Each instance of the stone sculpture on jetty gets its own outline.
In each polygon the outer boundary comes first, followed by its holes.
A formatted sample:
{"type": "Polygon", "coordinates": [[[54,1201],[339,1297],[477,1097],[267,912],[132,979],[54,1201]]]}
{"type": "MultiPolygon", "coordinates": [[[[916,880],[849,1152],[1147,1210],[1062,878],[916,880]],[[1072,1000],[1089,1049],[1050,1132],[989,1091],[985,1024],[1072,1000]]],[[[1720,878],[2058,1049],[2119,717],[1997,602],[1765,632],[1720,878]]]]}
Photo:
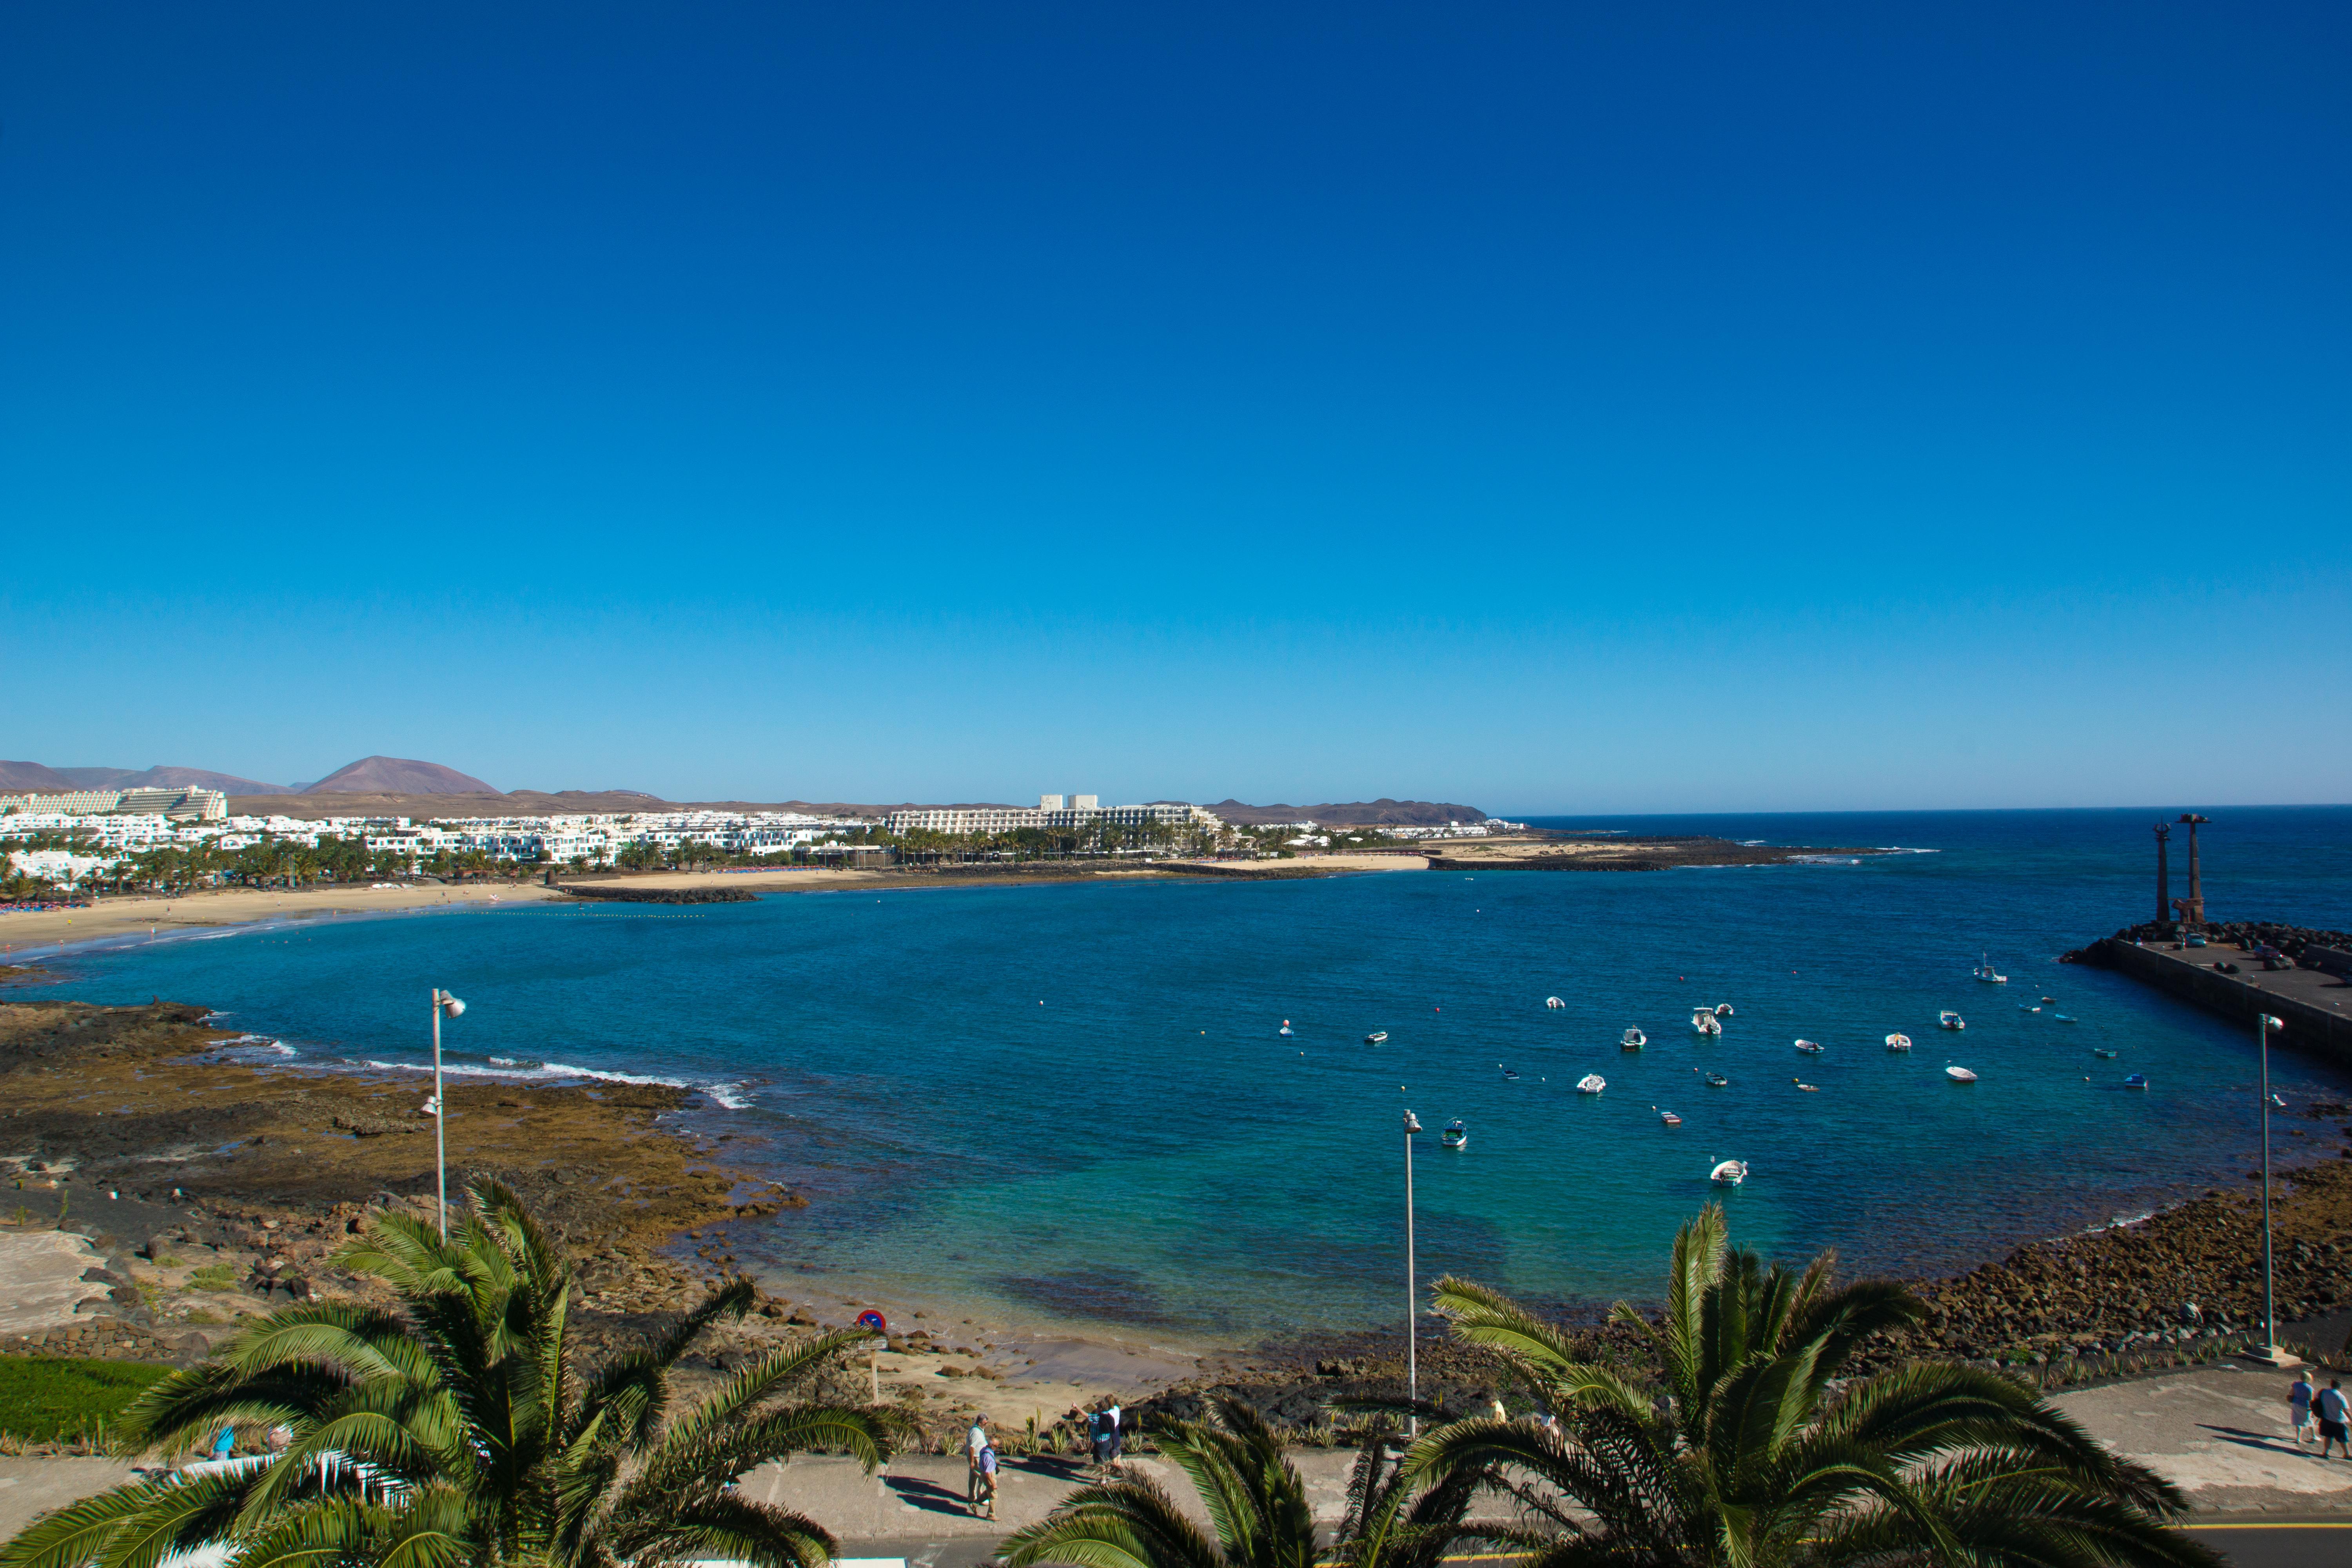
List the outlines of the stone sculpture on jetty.
{"type": "Polygon", "coordinates": [[[2201,886],[2197,826],[2209,822],[2209,818],[2194,813],[2185,813],[2177,820],[2189,828],[2189,889],[2188,898],[2172,901],[2172,907],[2178,911],[2180,921],[2186,926],[2201,927],[2205,920],[2201,886]]]}

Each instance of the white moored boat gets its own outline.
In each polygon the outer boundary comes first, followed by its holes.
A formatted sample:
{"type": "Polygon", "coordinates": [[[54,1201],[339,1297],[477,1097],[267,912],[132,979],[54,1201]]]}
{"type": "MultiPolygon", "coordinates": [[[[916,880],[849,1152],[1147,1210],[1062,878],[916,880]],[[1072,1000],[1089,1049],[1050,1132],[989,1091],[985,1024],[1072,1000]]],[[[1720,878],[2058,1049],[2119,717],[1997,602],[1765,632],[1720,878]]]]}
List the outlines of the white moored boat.
{"type": "Polygon", "coordinates": [[[1907,1052],[1912,1048],[1912,1042],[1907,1036],[1900,1033],[1892,1033],[1885,1037],[1885,1045],[1888,1051],[1907,1052]]]}
{"type": "Polygon", "coordinates": [[[1559,1009],[1563,1008],[1567,1005],[1562,998],[1555,995],[1546,997],[1545,1005],[1548,1009],[1559,1009]]]}
{"type": "Polygon", "coordinates": [[[1703,1036],[1709,1037],[1719,1037],[1723,1028],[1714,1014],[1710,1009],[1701,1008],[1694,1011],[1691,1021],[1691,1026],[1695,1031],[1703,1036]]]}
{"type": "Polygon", "coordinates": [[[1641,1050],[1648,1044],[1645,1034],[1639,1027],[1628,1027],[1621,1038],[1621,1047],[1626,1050],[1641,1050]]]}
{"type": "MultiPolygon", "coordinates": [[[[1676,1114],[1669,1110],[1659,1110],[1662,1124],[1667,1127],[1676,1127],[1682,1124],[1682,1119],[1676,1114]]],[[[1653,1106],[1654,1110],[1659,1109],[1653,1106]]]]}
{"type": "Polygon", "coordinates": [[[1464,1122],[1457,1119],[1441,1132],[1441,1144],[1447,1149],[1459,1150],[1466,1148],[1468,1135],[1464,1122]]]}
{"type": "Polygon", "coordinates": [[[1801,1038],[1794,1041],[1794,1048],[1801,1052],[1810,1054],[1822,1054],[1823,1048],[1820,1044],[1801,1038]]]}
{"type": "Polygon", "coordinates": [[[1709,1180],[1717,1184],[1738,1187],[1748,1174],[1748,1165],[1744,1161],[1730,1159],[1717,1163],[1709,1173],[1709,1180]]]}
{"type": "Polygon", "coordinates": [[[1972,1083],[1978,1080],[1978,1075],[1973,1071],[1965,1068],[1954,1065],[1948,1065],[1944,1070],[1947,1077],[1955,1082],[1965,1083],[1972,1083]]]}
{"type": "Polygon", "coordinates": [[[1365,1037],[1365,1043],[1371,1045],[1378,1045],[1386,1041],[1389,1037],[1388,1032],[1384,1030],[1379,1030],[1368,1034],[1365,1037]]]}
{"type": "Polygon", "coordinates": [[[1578,1093],[1589,1095],[1597,1095],[1602,1092],[1606,1086],[1604,1079],[1597,1074],[1588,1074],[1578,1081],[1575,1087],[1578,1093]]]}
{"type": "Polygon", "coordinates": [[[1294,1032],[1289,1020],[1284,1019],[1278,1031],[1278,1035],[1283,1037],[1291,1037],[1294,1032]]]}
{"type": "Polygon", "coordinates": [[[1990,984],[2007,984],[2007,977],[1998,973],[1990,963],[1988,954],[1982,957],[1973,972],[1975,980],[1990,984]]]}
{"type": "Polygon", "coordinates": [[[1957,1011],[1947,1009],[1938,1013],[1938,1026],[1944,1029],[1956,1031],[1965,1029],[1966,1026],[1965,1020],[1957,1011]]]}

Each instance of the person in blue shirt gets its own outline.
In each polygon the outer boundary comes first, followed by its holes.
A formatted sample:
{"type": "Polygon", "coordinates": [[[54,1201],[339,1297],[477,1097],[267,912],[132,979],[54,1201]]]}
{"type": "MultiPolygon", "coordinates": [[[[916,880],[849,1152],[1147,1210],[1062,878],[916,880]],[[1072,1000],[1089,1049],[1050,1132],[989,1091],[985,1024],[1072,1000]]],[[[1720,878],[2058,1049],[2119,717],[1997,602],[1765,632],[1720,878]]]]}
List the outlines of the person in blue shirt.
{"type": "Polygon", "coordinates": [[[985,1507],[984,1518],[992,1521],[996,1519],[996,1505],[998,1484],[998,1455],[992,1444],[982,1447],[979,1458],[979,1472],[982,1492],[982,1500],[985,1507]]]}
{"type": "Polygon", "coordinates": [[[2306,1373],[2299,1372],[2287,1394],[2290,1405],[2295,1439],[2299,1447],[2308,1440],[2310,1433],[2310,1413],[2315,1392],[2306,1373]]]}
{"type": "Polygon", "coordinates": [[[2347,1403],[2336,1379],[2331,1379],[2329,1386],[2316,1394],[2314,1405],[2319,1419],[2319,1430],[2322,1442],[2322,1459],[2328,1458],[2331,1446],[2342,1445],[2347,1460],[2352,1460],[2352,1429],[2347,1429],[2347,1403]]]}
{"type": "Polygon", "coordinates": [[[213,1445],[212,1457],[215,1460],[226,1460],[233,1456],[235,1446],[235,1433],[232,1426],[225,1423],[216,1436],[213,1445]]]}

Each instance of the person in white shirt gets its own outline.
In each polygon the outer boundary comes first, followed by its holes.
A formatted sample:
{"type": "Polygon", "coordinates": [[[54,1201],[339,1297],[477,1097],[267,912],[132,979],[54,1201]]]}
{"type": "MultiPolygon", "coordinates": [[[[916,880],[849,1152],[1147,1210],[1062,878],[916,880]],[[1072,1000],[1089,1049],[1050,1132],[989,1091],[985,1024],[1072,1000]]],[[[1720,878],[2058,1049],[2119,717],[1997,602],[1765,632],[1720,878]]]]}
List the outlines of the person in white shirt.
{"type": "Polygon", "coordinates": [[[968,1469],[968,1502],[976,1508],[982,1500],[982,1455],[990,1446],[986,1415],[976,1415],[966,1437],[968,1469]]]}

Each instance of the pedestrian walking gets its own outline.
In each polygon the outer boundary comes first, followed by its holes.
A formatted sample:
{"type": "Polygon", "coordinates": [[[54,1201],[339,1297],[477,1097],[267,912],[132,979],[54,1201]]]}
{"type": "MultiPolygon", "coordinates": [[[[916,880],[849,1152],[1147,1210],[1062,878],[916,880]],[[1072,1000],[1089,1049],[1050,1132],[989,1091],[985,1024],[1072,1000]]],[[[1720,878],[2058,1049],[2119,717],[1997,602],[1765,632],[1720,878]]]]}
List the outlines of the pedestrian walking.
{"type": "Polygon", "coordinates": [[[2331,1378],[2328,1387],[2319,1392],[2314,1400],[2322,1444],[2322,1459],[2328,1458],[2331,1445],[2342,1445],[2347,1460],[2352,1460],[2352,1429],[2347,1429],[2347,1402],[2340,1388],[2339,1380],[2331,1378]]]}
{"type": "Polygon", "coordinates": [[[1115,1400],[1108,1404],[1107,1411],[1107,1433],[1108,1443],[1110,1467],[1115,1472],[1123,1456],[1123,1410],[1115,1400]]]}
{"type": "Polygon", "coordinates": [[[2311,1407],[2315,1395],[2315,1391],[2305,1373],[2299,1371],[2287,1394],[2296,1441],[2299,1447],[2307,1441],[2310,1436],[2311,1407]]]}
{"type": "Polygon", "coordinates": [[[968,1461],[967,1497],[968,1505],[976,1508],[982,1500],[981,1458],[982,1452],[990,1447],[990,1436],[987,1429],[988,1420],[985,1415],[977,1415],[967,1433],[965,1442],[968,1461]]]}
{"type": "Polygon", "coordinates": [[[1111,1456],[1109,1403],[1106,1398],[1097,1400],[1087,1415],[1087,1433],[1089,1440],[1091,1459],[1098,1479],[1107,1477],[1111,1456]]]}
{"type": "Polygon", "coordinates": [[[991,1521],[995,1521],[998,1483],[998,1455],[991,1443],[981,1449],[978,1459],[979,1479],[985,1510],[983,1517],[991,1521]]]}

